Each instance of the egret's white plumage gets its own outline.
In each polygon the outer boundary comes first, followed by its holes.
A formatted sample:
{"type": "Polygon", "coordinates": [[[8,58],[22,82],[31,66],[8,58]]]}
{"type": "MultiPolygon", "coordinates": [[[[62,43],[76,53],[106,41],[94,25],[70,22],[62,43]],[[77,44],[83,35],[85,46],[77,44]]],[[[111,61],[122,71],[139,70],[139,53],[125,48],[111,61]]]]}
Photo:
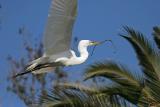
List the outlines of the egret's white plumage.
{"type": "Polygon", "coordinates": [[[80,56],[76,56],[75,52],[72,50],[70,50],[72,34],[72,31],[75,19],[76,19],[77,11],[77,0],[52,0],[52,2],[51,7],[49,11],[48,20],[46,25],[46,29],[44,35],[44,55],[41,57],[29,63],[29,64],[26,69],[26,72],[21,73],[16,75],[17,76],[32,72],[33,73],[37,74],[46,72],[51,71],[56,67],[59,66],[68,66],[80,64],[86,61],[89,55],[87,48],[89,46],[96,45],[99,43],[88,40],[82,40],[79,42],[78,49],[80,56]]]}
{"type": "Polygon", "coordinates": [[[88,50],[87,52],[87,47],[92,45],[96,42],[92,43],[94,42],[87,40],[82,40],[79,42],[78,49],[78,50],[80,54],[79,58],[78,55],[77,57],[74,51],[72,50],[70,50],[71,54],[72,54],[71,57],[67,58],[68,57],[64,57],[56,59],[55,62],[64,62],[62,63],[66,66],[75,65],[81,64],[86,61],[89,55],[88,50]]]}

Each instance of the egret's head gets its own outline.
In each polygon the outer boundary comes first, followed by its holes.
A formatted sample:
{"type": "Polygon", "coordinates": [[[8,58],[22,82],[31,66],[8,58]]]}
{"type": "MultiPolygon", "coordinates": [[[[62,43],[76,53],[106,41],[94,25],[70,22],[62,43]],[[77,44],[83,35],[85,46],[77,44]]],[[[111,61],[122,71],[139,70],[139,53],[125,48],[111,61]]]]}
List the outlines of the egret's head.
{"type": "Polygon", "coordinates": [[[89,40],[81,40],[79,44],[79,45],[84,46],[88,47],[86,46],[92,46],[100,44],[100,42],[93,41],[89,40]]]}

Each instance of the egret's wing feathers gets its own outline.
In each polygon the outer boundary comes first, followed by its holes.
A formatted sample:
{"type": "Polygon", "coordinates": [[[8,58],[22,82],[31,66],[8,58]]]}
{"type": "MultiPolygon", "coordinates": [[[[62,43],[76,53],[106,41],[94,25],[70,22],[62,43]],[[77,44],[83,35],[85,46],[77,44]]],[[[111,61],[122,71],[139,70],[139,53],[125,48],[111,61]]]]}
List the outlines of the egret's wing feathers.
{"type": "Polygon", "coordinates": [[[47,23],[46,30],[44,36],[44,42],[45,54],[48,55],[53,55],[61,53],[65,53],[66,52],[71,53],[69,52],[72,35],[72,30],[74,22],[76,17],[77,11],[77,0],[52,0],[52,2],[51,9],[50,9],[47,23]]]}

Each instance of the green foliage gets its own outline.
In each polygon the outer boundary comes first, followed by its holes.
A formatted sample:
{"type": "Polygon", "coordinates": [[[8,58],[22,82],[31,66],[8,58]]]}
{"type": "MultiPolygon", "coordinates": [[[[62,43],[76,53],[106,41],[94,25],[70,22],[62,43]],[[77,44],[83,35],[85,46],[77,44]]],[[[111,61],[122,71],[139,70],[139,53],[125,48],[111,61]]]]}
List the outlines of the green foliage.
{"type": "Polygon", "coordinates": [[[125,27],[126,32],[127,30],[127,35],[120,35],[124,38],[132,45],[136,53],[138,59],[139,61],[139,65],[143,68],[141,68],[148,80],[149,79],[154,80],[158,80],[159,78],[157,74],[158,73],[160,68],[159,63],[160,65],[159,53],[155,50],[151,44],[151,42],[147,39],[144,37],[144,35],[138,32],[134,31],[134,30],[127,27],[125,27]]]}
{"type": "Polygon", "coordinates": [[[102,92],[101,90],[97,89],[94,87],[90,88],[79,84],[80,85],[74,84],[62,84],[61,86],[57,86],[59,87],[58,89],[54,89],[47,93],[49,94],[46,95],[42,95],[40,98],[40,103],[43,104],[44,107],[98,107],[96,106],[103,107],[128,107],[125,101],[124,103],[124,100],[118,98],[120,98],[120,97],[115,95],[111,97],[108,93],[107,95],[106,92],[102,92]]]}
{"type": "MultiPolygon", "coordinates": [[[[141,93],[141,91],[143,87],[143,80],[141,80],[141,77],[135,76],[131,74],[131,71],[121,64],[117,64],[113,62],[106,62],[102,63],[99,63],[92,65],[86,70],[85,75],[85,80],[99,76],[102,76],[109,79],[118,84],[116,87],[110,87],[108,91],[108,87],[106,92],[110,91],[112,94],[108,93],[111,95],[117,95],[121,96],[135,104],[137,103],[137,99],[138,100],[141,93]]],[[[105,91],[104,89],[103,91],[105,91]]]]}
{"type": "Polygon", "coordinates": [[[93,65],[92,65],[86,69],[85,76],[85,80],[96,77],[97,76],[102,76],[108,78],[113,81],[119,84],[124,86],[128,86],[139,87],[141,85],[139,80],[137,80],[141,77],[137,77],[137,78],[132,75],[130,70],[126,67],[121,64],[117,64],[113,62],[106,62],[108,61],[101,63],[97,63],[93,65]]]}
{"type": "MultiPolygon", "coordinates": [[[[122,37],[126,39],[133,47],[136,53],[137,57],[139,61],[139,65],[141,66],[141,69],[145,76],[145,84],[144,84],[147,90],[144,91],[148,93],[146,94],[149,96],[144,96],[148,98],[145,98],[146,100],[149,99],[148,103],[151,104],[151,103],[155,103],[155,104],[159,103],[160,99],[160,94],[159,96],[160,88],[160,77],[159,73],[160,67],[160,57],[159,50],[158,50],[150,44],[153,44],[143,36],[144,35],[140,33],[135,31],[134,30],[127,27],[125,27],[126,30],[128,34],[128,36],[122,35],[122,37]]],[[[154,30],[154,41],[155,39],[157,46],[160,41],[158,41],[158,30],[159,32],[158,27],[155,27],[154,30]]],[[[145,93],[141,94],[144,95],[144,94],[145,93]]]]}

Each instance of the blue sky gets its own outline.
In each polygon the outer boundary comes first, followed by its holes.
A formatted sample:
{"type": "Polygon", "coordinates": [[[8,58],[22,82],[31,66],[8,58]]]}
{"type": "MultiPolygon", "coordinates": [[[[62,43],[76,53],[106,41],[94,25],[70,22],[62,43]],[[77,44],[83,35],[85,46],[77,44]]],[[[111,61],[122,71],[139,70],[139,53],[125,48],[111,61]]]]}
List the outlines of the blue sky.
{"type": "MultiPolygon", "coordinates": [[[[122,26],[127,25],[132,27],[144,33],[150,40],[151,38],[152,27],[156,25],[160,25],[160,13],[159,15],[160,5],[159,7],[160,1],[158,0],[98,0],[79,0],[78,6],[79,10],[78,11],[78,16],[74,28],[73,35],[81,39],[101,40],[108,39],[112,39],[115,44],[117,48],[117,53],[115,54],[113,53],[113,49],[110,44],[103,45],[98,47],[95,52],[93,56],[89,58],[87,62],[84,64],[70,68],[66,68],[72,73],[71,77],[74,79],[78,75],[82,75],[82,72],[88,64],[90,64],[96,61],[104,60],[114,60],[126,64],[131,68],[137,69],[137,63],[135,55],[133,54],[134,52],[129,44],[123,39],[117,35],[122,32],[122,26]]],[[[18,28],[24,25],[30,32],[33,36],[32,39],[36,38],[41,39],[44,30],[48,12],[49,6],[51,0],[0,0],[2,7],[0,10],[0,19],[2,23],[0,26],[0,67],[1,71],[0,80],[0,106],[5,107],[25,107],[22,101],[19,100],[18,97],[11,93],[7,93],[5,90],[6,85],[7,85],[6,81],[6,77],[9,69],[6,60],[7,55],[11,55],[18,59],[19,57],[24,55],[24,51],[21,39],[18,34],[18,28]]]]}

